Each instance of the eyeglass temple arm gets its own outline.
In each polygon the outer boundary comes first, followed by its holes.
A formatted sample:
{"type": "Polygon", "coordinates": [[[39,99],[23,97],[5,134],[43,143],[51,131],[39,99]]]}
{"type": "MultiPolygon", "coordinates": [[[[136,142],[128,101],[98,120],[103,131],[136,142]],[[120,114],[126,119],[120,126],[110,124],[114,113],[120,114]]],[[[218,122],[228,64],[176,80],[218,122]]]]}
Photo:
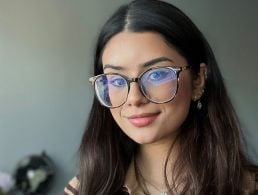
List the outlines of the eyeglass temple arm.
{"type": "Polygon", "coordinates": [[[191,69],[191,66],[185,66],[180,68],[181,70],[181,71],[189,69],[191,69]]]}
{"type": "Polygon", "coordinates": [[[97,77],[98,76],[94,76],[89,78],[89,82],[93,85],[97,77]]]}

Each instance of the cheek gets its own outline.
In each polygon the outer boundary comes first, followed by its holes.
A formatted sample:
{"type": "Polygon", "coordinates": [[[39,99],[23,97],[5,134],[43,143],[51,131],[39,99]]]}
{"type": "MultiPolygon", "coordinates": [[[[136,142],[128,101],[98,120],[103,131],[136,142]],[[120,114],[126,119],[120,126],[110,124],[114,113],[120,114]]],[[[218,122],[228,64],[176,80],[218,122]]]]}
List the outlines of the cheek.
{"type": "Polygon", "coordinates": [[[128,133],[128,130],[127,125],[121,113],[122,108],[120,107],[118,108],[110,109],[111,114],[113,117],[115,121],[122,131],[130,137],[128,133]]]}
{"type": "Polygon", "coordinates": [[[187,116],[189,112],[192,96],[192,86],[191,81],[189,77],[184,77],[186,78],[182,78],[180,84],[179,82],[179,86],[176,97],[171,102],[170,101],[166,107],[165,105],[165,110],[167,107],[167,112],[171,113],[168,115],[173,116],[171,119],[172,120],[179,121],[183,122],[187,116]]]}
{"type": "Polygon", "coordinates": [[[111,114],[118,125],[120,126],[121,116],[120,112],[121,114],[121,108],[113,108],[115,109],[110,109],[111,114]]]}
{"type": "Polygon", "coordinates": [[[191,102],[192,92],[192,87],[190,83],[186,84],[186,85],[181,87],[181,89],[179,89],[178,96],[177,100],[181,102],[189,103],[191,102]]]}
{"type": "Polygon", "coordinates": [[[178,96],[181,97],[177,99],[180,99],[190,102],[191,100],[193,88],[192,85],[192,80],[190,74],[186,75],[183,76],[182,74],[182,77],[180,81],[179,80],[178,96]]]}

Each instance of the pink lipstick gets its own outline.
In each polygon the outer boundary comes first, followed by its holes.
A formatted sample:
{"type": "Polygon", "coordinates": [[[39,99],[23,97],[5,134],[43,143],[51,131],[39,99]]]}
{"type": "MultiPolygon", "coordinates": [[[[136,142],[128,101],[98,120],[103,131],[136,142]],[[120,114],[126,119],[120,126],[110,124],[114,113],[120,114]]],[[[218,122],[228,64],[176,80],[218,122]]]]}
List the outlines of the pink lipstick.
{"type": "Polygon", "coordinates": [[[129,122],[133,125],[137,127],[144,127],[149,125],[155,121],[159,114],[160,113],[143,113],[145,114],[133,115],[129,117],[128,118],[129,122]]]}

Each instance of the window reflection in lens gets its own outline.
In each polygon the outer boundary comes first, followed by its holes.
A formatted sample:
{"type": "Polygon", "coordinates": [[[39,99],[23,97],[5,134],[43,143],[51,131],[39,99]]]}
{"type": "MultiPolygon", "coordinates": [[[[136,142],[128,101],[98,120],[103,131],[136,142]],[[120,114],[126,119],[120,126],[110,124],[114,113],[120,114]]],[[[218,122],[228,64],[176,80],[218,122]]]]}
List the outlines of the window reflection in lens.
{"type": "Polygon", "coordinates": [[[127,82],[122,76],[118,75],[114,75],[110,74],[111,75],[107,75],[108,85],[109,93],[110,101],[112,106],[118,106],[122,104],[126,100],[128,91],[128,87],[127,82]]]}
{"type": "Polygon", "coordinates": [[[99,99],[104,105],[111,106],[111,101],[110,101],[108,85],[107,86],[108,81],[106,76],[104,75],[100,77],[95,81],[95,86],[97,94],[97,95],[99,99]]]}

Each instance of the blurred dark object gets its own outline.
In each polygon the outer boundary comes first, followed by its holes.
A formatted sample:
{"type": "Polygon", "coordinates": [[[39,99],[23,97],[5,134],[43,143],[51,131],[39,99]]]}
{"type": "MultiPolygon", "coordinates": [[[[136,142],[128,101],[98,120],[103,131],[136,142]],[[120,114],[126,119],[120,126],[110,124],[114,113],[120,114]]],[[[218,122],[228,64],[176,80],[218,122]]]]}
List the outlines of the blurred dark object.
{"type": "Polygon", "coordinates": [[[16,188],[19,190],[23,192],[23,194],[30,195],[43,195],[47,193],[51,187],[51,186],[53,182],[55,170],[53,162],[48,155],[44,152],[43,151],[41,155],[31,155],[24,158],[18,163],[17,168],[15,172],[15,176],[16,188]]]}

